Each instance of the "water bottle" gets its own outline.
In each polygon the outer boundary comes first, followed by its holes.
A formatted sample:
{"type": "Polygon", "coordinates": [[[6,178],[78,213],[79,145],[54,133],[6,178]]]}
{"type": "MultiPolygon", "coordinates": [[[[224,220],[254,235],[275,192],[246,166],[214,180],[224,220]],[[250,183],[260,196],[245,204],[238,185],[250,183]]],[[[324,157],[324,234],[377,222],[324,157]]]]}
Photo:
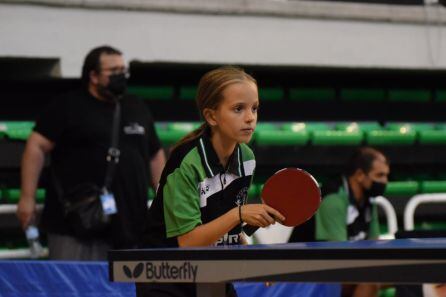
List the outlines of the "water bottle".
{"type": "Polygon", "coordinates": [[[30,251],[30,257],[33,259],[39,258],[42,253],[42,247],[39,240],[39,230],[33,223],[26,228],[25,232],[27,240],[29,245],[30,251]]]}

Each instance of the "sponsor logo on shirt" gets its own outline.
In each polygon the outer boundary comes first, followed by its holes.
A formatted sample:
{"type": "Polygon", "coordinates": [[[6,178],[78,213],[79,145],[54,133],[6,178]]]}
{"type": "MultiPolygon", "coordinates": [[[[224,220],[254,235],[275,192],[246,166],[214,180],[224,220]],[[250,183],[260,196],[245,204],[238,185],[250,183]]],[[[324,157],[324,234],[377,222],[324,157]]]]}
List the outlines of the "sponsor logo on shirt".
{"type": "Polygon", "coordinates": [[[239,235],[237,234],[226,234],[223,236],[214,244],[215,246],[224,245],[238,244],[239,242],[239,235]]]}
{"type": "Polygon", "coordinates": [[[245,204],[247,200],[248,191],[248,187],[243,187],[238,193],[236,196],[236,201],[235,203],[237,206],[245,204]]]}
{"type": "Polygon", "coordinates": [[[131,123],[124,127],[124,130],[125,134],[132,135],[143,135],[145,132],[145,128],[137,123],[131,123]]]}

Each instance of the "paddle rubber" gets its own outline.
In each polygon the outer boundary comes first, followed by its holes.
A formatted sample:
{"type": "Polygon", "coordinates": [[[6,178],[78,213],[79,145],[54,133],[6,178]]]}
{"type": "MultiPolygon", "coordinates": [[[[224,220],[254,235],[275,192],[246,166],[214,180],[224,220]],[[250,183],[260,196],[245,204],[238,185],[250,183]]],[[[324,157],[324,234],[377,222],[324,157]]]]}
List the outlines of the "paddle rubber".
{"type": "MultiPolygon", "coordinates": [[[[292,227],[297,226],[305,222],[312,217],[319,207],[321,200],[321,193],[317,181],[307,172],[298,168],[285,168],[277,172],[266,181],[262,190],[261,197],[264,203],[277,210],[287,218],[282,222],[283,225],[292,227]]],[[[260,227],[245,225],[243,230],[249,237],[260,227]]]]}

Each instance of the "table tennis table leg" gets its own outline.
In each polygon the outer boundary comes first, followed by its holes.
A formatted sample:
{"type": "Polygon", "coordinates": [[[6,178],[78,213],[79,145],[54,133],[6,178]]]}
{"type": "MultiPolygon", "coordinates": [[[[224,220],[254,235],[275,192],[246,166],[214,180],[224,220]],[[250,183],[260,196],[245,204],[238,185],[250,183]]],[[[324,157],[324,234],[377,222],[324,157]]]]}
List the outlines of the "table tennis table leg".
{"type": "Polygon", "coordinates": [[[226,288],[225,283],[197,283],[197,297],[225,297],[226,294],[225,290],[226,288]]]}

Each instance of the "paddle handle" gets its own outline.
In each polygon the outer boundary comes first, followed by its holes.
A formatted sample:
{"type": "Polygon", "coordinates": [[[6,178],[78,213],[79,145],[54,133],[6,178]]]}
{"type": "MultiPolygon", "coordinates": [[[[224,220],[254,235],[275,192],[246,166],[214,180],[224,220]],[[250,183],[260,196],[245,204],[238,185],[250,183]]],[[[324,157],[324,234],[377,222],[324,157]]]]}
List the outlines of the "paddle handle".
{"type": "Polygon", "coordinates": [[[246,235],[250,236],[256,232],[259,228],[258,226],[254,226],[250,225],[246,224],[248,225],[243,226],[243,231],[246,235]]]}

